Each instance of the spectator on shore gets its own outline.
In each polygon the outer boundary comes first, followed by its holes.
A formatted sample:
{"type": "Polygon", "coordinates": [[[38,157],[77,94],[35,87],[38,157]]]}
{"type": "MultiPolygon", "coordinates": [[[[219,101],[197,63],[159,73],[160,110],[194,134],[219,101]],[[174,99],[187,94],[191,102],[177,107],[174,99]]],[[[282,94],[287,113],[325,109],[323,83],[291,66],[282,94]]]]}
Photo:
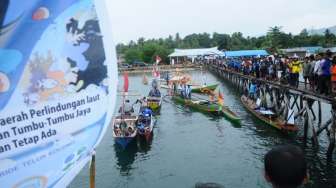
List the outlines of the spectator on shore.
{"type": "Polygon", "coordinates": [[[295,146],[288,145],[286,146],[279,146],[273,149],[266,154],[264,160],[265,179],[270,183],[271,183],[274,188],[294,188],[298,187],[307,182],[308,178],[307,167],[305,160],[303,151],[299,148],[295,146]]]}
{"type": "Polygon", "coordinates": [[[331,89],[331,76],[330,69],[332,64],[331,60],[332,56],[332,52],[329,50],[328,50],[325,55],[325,57],[322,61],[320,66],[321,68],[322,73],[321,76],[321,83],[320,94],[324,94],[327,95],[330,93],[331,89]]]}
{"type": "Polygon", "coordinates": [[[331,74],[332,90],[332,94],[335,95],[336,93],[336,56],[334,56],[332,60],[331,74]]]}

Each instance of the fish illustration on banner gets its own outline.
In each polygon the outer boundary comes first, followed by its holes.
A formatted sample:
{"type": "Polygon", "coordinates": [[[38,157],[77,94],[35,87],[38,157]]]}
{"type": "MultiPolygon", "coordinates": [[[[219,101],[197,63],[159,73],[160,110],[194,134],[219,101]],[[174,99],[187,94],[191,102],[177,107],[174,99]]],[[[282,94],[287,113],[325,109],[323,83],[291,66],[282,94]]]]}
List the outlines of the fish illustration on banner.
{"type": "Polygon", "coordinates": [[[66,187],[91,158],[92,154],[104,135],[111,119],[115,104],[117,88],[117,69],[115,49],[110,36],[111,30],[111,25],[108,19],[105,1],[97,0],[31,0],[27,1],[17,0],[0,0],[0,183],[0,187],[17,188],[29,187],[34,188],[57,187],[66,187]]]}

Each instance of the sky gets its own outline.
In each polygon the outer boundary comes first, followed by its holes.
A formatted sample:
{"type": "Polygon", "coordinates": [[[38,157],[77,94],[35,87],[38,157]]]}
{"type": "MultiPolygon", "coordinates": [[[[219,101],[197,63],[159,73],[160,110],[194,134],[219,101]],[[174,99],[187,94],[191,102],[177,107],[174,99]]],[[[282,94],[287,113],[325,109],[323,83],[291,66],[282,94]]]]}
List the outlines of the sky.
{"type": "Polygon", "coordinates": [[[246,36],[257,36],[264,35],[271,26],[283,26],[283,31],[297,34],[304,28],[313,29],[317,29],[336,25],[336,0],[106,0],[108,5],[107,7],[111,18],[114,41],[116,43],[127,43],[131,40],[136,40],[142,36],[146,39],[174,36],[177,32],[183,37],[189,34],[206,32],[211,33],[224,33],[231,34],[234,32],[241,32],[246,36]]]}

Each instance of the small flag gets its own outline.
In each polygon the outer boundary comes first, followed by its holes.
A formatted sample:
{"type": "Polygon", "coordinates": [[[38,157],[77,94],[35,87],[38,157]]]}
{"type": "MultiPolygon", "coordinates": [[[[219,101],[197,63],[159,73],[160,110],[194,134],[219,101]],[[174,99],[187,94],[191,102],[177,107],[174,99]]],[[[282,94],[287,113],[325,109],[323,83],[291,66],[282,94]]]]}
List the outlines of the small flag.
{"type": "Polygon", "coordinates": [[[129,84],[128,74],[126,71],[124,74],[124,91],[125,93],[128,92],[129,84]]]}
{"type": "Polygon", "coordinates": [[[222,107],[224,104],[224,97],[220,91],[219,89],[218,96],[218,102],[222,107]]]}
{"type": "Polygon", "coordinates": [[[156,58],[156,64],[159,64],[162,60],[160,57],[160,56],[157,55],[156,58]]]}

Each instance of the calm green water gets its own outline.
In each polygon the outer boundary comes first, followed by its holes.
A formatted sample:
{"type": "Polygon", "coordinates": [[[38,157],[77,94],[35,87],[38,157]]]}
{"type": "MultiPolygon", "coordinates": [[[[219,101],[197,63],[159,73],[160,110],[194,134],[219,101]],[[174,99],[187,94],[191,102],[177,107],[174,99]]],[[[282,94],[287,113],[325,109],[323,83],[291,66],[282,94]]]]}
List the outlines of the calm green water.
{"type": "MultiPolygon", "coordinates": [[[[191,188],[198,182],[215,182],[228,187],[239,188],[243,187],[254,188],[270,187],[263,178],[263,155],[275,145],[289,143],[298,145],[305,150],[309,166],[311,179],[307,187],[336,187],[336,164],[326,164],[325,153],[327,141],[325,134],[321,138],[321,147],[319,151],[312,150],[310,145],[304,149],[300,138],[301,133],[295,137],[287,137],[273,129],[267,127],[251,116],[241,105],[238,94],[234,87],[215,76],[207,72],[207,82],[219,82],[221,90],[225,95],[225,103],[240,115],[243,119],[242,126],[235,126],[223,118],[217,118],[177,106],[169,101],[163,103],[161,114],[157,121],[151,146],[135,144],[124,151],[117,147],[112,137],[111,129],[109,129],[97,150],[97,157],[96,168],[97,172],[96,181],[96,188],[122,188],[126,187],[135,188],[191,188]]],[[[142,75],[130,75],[130,89],[146,95],[149,91],[149,86],[142,86],[142,75]]],[[[89,171],[87,166],[75,179],[69,187],[89,187],[89,171]]],[[[200,78],[200,72],[196,71],[191,73],[194,79],[200,78]]],[[[325,108],[325,116],[329,116],[327,112],[328,108],[325,108]]]]}

